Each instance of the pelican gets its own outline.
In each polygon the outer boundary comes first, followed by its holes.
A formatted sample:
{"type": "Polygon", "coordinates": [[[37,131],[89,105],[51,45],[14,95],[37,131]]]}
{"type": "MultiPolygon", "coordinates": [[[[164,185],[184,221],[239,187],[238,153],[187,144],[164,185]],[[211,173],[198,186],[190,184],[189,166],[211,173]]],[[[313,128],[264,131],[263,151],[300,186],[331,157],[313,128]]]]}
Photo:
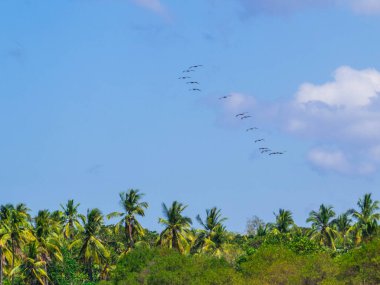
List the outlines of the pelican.
{"type": "Polygon", "coordinates": [[[243,116],[239,119],[246,119],[251,117],[253,116],[247,115],[243,116]]]}
{"type": "Polygon", "coordinates": [[[254,141],[255,143],[260,142],[265,140],[263,139],[258,139],[254,141]]]}
{"type": "Polygon", "coordinates": [[[195,88],[191,88],[193,89],[189,89],[189,91],[201,91],[201,89],[195,88]]]}
{"type": "Polygon", "coordinates": [[[248,131],[256,130],[259,128],[255,127],[252,127],[245,130],[248,131]]]}
{"type": "Polygon", "coordinates": [[[247,114],[248,114],[248,112],[244,112],[242,113],[236,114],[235,117],[243,116],[247,114]]]}
{"type": "Polygon", "coordinates": [[[191,65],[188,69],[196,68],[204,66],[202,65],[194,65],[192,67],[191,65]]]}

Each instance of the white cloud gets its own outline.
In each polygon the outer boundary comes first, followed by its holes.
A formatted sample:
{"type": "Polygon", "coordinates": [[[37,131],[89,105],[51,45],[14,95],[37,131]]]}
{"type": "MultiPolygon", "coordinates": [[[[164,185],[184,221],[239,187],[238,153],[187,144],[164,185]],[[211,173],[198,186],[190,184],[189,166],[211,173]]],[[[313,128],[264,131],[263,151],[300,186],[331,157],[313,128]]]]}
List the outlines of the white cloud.
{"type": "Polygon", "coordinates": [[[161,0],[132,0],[134,3],[149,10],[166,18],[168,17],[168,12],[166,8],[160,1],[161,0]]]}
{"type": "Polygon", "coordinates": [[[310,140],[337,147],[334,152],[318,149],[312,150],[308,156],[309,161],[318,167],[343,173],[369,174],[374,172],[380,163],[380,72],[374,69],[357,70],[344,65],[336,70],[332,81],[319,85],[308,83],[302,84],[292,101],[281,106],[281,112],[278,114],[283,122],[282,128],[289,133],[298,135],[310,140]],[[349,156],[344,154],[349,152],[349,156]]]}
{"type": "Polygon", "coordinates": [[[353,108],[367,106],[372,103],[370,101],[377,97],[380,90],[380,73],[373,69],[357,70],[351,68],[347,66],[343,66],[336,70],[334,76],[334,81],[319,86],[308,83],[302,85],[298,91],[296,99],[297,103],[320,102],[328,105],[334,107],[353,108]]]}

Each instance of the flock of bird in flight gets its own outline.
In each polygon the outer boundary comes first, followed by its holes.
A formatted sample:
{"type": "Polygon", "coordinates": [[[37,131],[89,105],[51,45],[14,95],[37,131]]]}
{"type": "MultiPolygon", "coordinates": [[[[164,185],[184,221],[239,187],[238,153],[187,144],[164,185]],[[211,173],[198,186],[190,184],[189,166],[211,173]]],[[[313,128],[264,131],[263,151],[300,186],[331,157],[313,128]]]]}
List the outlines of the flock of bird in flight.
{"type": "MultiPolygon", "coordinates": [[[[182,71],[182,75],[177,79],[181,80],[185,80],[187,84],[191,87],[188,91],[195,92],[200,92],[203,91],[199,88],[200,84],[198,81],[193,81],[192,77],[186,74],[189,74],[196,71],[198,68],[204,66],[202,65],[193,65],[182,71]]],[[[267,147],[259,147],[258,149],[261,154],[266,154],[271,156],[274,155],[281,155],[285,153],[285,151],[275,151],[267,147]]],[[[253,117],[248,113],[250,112],[242,112],[235,115],[236,119],[245,120],[253,117]]],[[[263,138],[258,138],[254,140],[255,145],[256,144],[258,143],[262,143],[266,140],[263,138]]],[[[231,95],[227,95],[217,98],[220,100],[225,100],[233,96],[231,95]]],[[[254,131],[259,129],[256,127],[251,127],[246,129],[246,132],[254,131]]]]}

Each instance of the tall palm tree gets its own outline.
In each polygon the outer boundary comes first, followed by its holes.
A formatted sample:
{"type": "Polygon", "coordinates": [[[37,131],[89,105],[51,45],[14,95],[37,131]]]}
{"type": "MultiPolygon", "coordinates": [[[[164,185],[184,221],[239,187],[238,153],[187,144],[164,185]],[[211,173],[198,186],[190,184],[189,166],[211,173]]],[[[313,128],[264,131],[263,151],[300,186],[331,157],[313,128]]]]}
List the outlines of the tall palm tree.
{"type": "Polygon", "coordinates": [[[78,235],[77,239],[71,243],[70,248],[79,248],[79,257],[85,265],[90,281],[94,281],[93,272],[93,267],[95,264],[100,265],[106,261],[110,254],[109,253],[99,236],[103,225],[103,215],[99,209],[95,208],[87,211],[87,216],[83,218],[84,229],[82,233],[78,235]]]}
{"type": "Polygon", "coordinates": [[[275,217],[276,217],[276,221],[273,226],[274,231],[277,232],[281,233],[285,233],[289,232],[291,227],[294,225],[294,221],[292,216],[292,212],[289,210],[279,209],[279,213],[278,214],[274,213],[275,217]]]}
{"type": "Polygon", "coordinates": [[[370,193],[364,195],[362,199],[359,199],[358,203],[359,211],[352,210],[353,216],[357,221],[355,225],[356,235],[356,244],[361,243],[362,239],[366,240],[370,238],[371,236],[375,234],[378,229],[378,222],[380,219],[380,213],[375,211],[380,209],[379,205],[379,201],[373,201],[370,193]]]}
{"type": "Polygon", "coordinates": [[[161,245],[166,245],[181,252],[183,252],[186,245],[188,245],[187,236],[190,231],[190,227],[193,221],[188,217],[183,216],[182,213],[187,207],[177,201],[174,201],[169,209],[164,203],[162,205],[165,218],[159,218],[159,223],[164,225],[165,229],[161,232],[159,241],[161,245]]]}
{"type": "Polygon", "coordinates": [[[24,283],[32,285],[39,284],[43,285],[46,284],[44,280],[48,280],[48,276],[45,267],[45,262],[39,259],[38,244],[37,240],[27,244],[24,250],[25,254],[22,259],[21,264],[13,269],[10,274],[12,277],[17,274],[18,276],[22,276],[24,283]]]}
{"type": "Polygon", "coordinates": [[[0,220],[0,285],[4,284],[3,283],[4,269],[4,265],[5,263],[9,263],[12,259],[11,251],[10,250],[8,245],[10,244],[11,236],[9,230],[8,225],[2,222],[4,221],[0,220]]]}
{"type": "Polygon", "coordinates": [[[122,213],[118,212],[114,212],[107,215],[108,218],[117,217],[122,217],[122,219],[114,226],[117,231],[124,226],[124,229],[126,240],[129,241],[129,247],[133,249],[135,242],[135,237],[144,236],[144,230],[136,218],[136,215],[141,216],[145,216],[144,210],[148,208],[148,202],[140,202],[141,198],[145,195],[143,193],[139,193],[139,190],[135,189],[130,189],[127,193],[123,192],[119,194],[120,198],[120,204],[124,212],[122,213]]]}
{"type": "Polygon", "coordinates": [[[334,240],[338,232],[334,229],[331,218],[335,217],[335,213],[332,206],[325,206],[323,203],[320,207],[318,212],[314,211],[310,211],[309,218],[305,221],[313,223],[312,224],[311,238],[319,242],[319,244],[328,246],[335,250],[336,249],[334,240]]]}
{"type": "Polygon", "coordinates": [[[206,210],[206,217],[204,221],[201,219],[200,215],[197,215],[196,220],[202,225],[203,229],[199,232],[192,249],[192,252],[196,252],[200,250],[211,251],[215,251],[221,248],[223,244],[224,238],[225,228],[222,223],[227,220],[227,218],[223,218],[221,214],[221,210],[214,207],[214,208],[206,210]]]}
{"type": "Polygon", "coordinates": [[[79,203],[77,204],[74,203],[74,200],[68,200],[67,204],[64,207],[62,204],[60,205],[63,211],[62,224],[63,222],[63,229],[64,237],[71,240],[73,239],[76,232],[82,230],[82,225],[81,227],[80,220],[84,217],[78,211],[79,203]]]}
{"type": "MultiPolygon", "coordinates": [[[[29,214],[29,210],[25,204],[18,204],[15,208],[12,204],[8,204],[0,207],[0,219],[6,223],[7,225],[10,237],[10,249],[12,258],[11,265],[11,269],[12,271],[15,267],[16,252],[21,251],[22,245],[35,239],[31,231],[29,222],[31,219],[29,214]]],[[[12,284],[14,284],[14,279],[13,274],[11,280],[12,284]]]]}
{"type": "MultiPolygon", "coordinates": [[[[34,234],[38,243],[37,244],[40,250],[40,258],[43,262],[45,272],[48,273],[48,266],[53,258],[62,262],[63,258],[60,248],[60,242],[58,234],[59,230],[59,225],[54,219],[48,210],[40,210],[34,220],[35,223],[34,234]]],[[[45,277],[45,285],[48,285],[48,278],[45,277]]]]}

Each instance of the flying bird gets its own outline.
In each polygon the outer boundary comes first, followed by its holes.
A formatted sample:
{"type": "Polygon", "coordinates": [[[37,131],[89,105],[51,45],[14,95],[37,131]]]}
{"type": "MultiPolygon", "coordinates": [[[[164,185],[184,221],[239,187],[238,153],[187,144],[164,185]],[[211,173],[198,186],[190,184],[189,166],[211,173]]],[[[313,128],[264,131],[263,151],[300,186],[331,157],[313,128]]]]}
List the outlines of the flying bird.
{"type": "Polygon", "coordinates": [[[188,69],[196,68],[204,66],[202,65],[194,65],[192,67],[191,65],[188,69]]]}
{"type": "Polygon", "coordinates": [[[199,84],[199,82],[195,81],[190,81],[185,83],[189,84],[199,84]]]}
{"type": "Polygon", "coordinates": [[[231,95],[227,95],[225,96],[219,97],[219,100],[223,99],[227,99],[227,98],[231,97],[231,95]]]}
{"type": "Polygon", "coordinates": [[[269,155],[280,155],[285,153],[283,152],[273,152],[269,153],[269,155]]]}
{"type": "Polygon", "coordinates": [[[188,70],[184,70],[183,73],[194,72],[194,70],[190,69],[186,69],[188,70]]]}
{"type": "Polygon", "coordinates": [[[184,76],[182,77],[177,78],[180,79],[187,79],[192,78],[188,76],[184,76]]]}
{"type": "Polygon", "coordinates": [[[260,147],[259,150],[268,150],[270,148],[264,147],[260,147]]]}
{"type": "Polygon", "coordinates": [[[252,127],[245,130],[248,131],[256,130],[259,128],[255,127],[252,127]]]}
{"type": "Polygon", "coordinates": [[[255,143],[260,142],[265,140],[263,139],[258,139],[254,141],[255,143]]]}
{"type": "Polygon", "coordinates": [[[191,88],[193,89],[189,89],[189,91],[201,91],[201,89],[197,88],[191,88]]]}
{"type": "Polygon", "coordinates": [[[270,152],[272,150],[268,149],[264,149],[264,150],[259,151],[262,153],[270,152]]]}
{"type": "Polygon", "coordinates": [[[253,116],[247,115],[240,117],[240,119],[243,119],[241,120],[246,119],[251,117],[253,116]]]}
{"type": "Polygon", "coordinates": [[[236,114],[235,117],[243,116],[247,114],[248,114],[248,112],[244,112],[242,113],[236,114]]]}

